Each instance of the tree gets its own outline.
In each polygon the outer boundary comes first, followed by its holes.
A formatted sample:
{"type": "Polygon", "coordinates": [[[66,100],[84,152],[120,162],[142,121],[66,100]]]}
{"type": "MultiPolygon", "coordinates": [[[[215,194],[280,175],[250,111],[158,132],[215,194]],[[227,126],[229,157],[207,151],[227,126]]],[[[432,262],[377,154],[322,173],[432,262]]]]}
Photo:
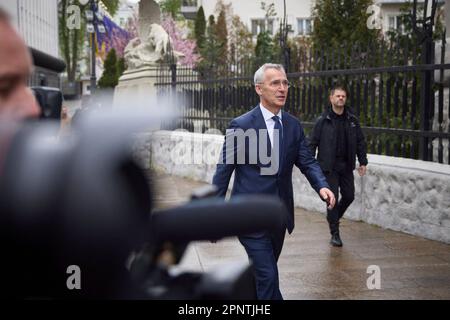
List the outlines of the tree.
{"type": "Polygon", "coordinates": [[[169,14],[171,15],[173,19],[177,19],[178,16],[182,5],[182,0],[164,0],[159,3],[162,12],[165,13],[169,14]]]}
{"type": "MultiPolygon", "coordinates": [[[[357,60],[361,58],[356,56],[356,47],[365,48],[369,45],[376,45],[380,39],[380,33],[378,29],[370,29],[366,26],[370,15],[366,12],[368,7],[373,4],[373,0],[317,0],[313,10],[314,27],[311,36],[313,47],[316,51],[326,47],[325,55],[331,55],[332,51],[342,50],[343,55],[351,56],[353,61],[357,60]]],[[[342,68],[347,66],[338,66],[342,68]]]]}
{"type": "Polygon", "coordinates": [[[117,60],[117,79],[119,79],[122,75],[126,69],[125,59],[122,57],[117,60]]]}
{"type": "Polygon", "coordinates": [[[228,58],[228,34],[226,20],[225,11],[221,10],[219,15],[218,18],[217,23],[215,26],[215,33],[217,37],[218,55],[218,59],[217,63],[218,63],[223,66],[226,65],[228,58]]]}
{"type": "MultiPolygon", "coordinates": [[[[252,33],[248,30],[247,26],[243,23],[238,15],[234,15],[232,19],[232,24],[230,29],[229,38],[230,55],[231,63],[235,65],[240,65],[244,64],[248,61],[253,57],[255,50],[253,42],[253,37],[252,33]]],[[[241,69],[236,71],[241,74],[247,71],[241,69]]]]}
{"type": "Polygon", "coordinates": [[[197,13],[195,21],[195,30],[194,28],[196,42],[198,48],[202,48],[204,44],[205,40],[206,25],[206,21],[204,13],[203,6],[200,6],[197,13]]]}
{"type": "Polygon", "coordinates": [[[187,33],[187,27],[179,26],[182,24],[173,19],[171,15],[164,14],[161,24],[170,37],[172,49],[178,52],[181,52],[184,56],[178,62],[183,65],[192,67],[196,65],[200,57],[196,52],[197,51],[196,44],[195,40],[187,39],[186,35],[187,33]]]}
{"type": "Polygon", "coordinates": [[[118,69],[122,67],[118,68],[118,64],[117,57],[115,49],[111,49],[108,54],[104,62],[104,71],[102,75],[102,76],[98,82],[98,86],[103,89],[106,88],[114,88],[118,83],[119,74],[118,69]]]}
{"type": "Polygon", "coordinates": [[[138,33],[139,19],[138,15],[136,11],[134,11],[132,16],[128,18],[125,29],[129,34],[130,35],[130,39],[134,39],[134,38],[138,37],[138,33]]]}
{"type": "Polygon", "coordinates": [[[114,16],[118,9],[120,0],[102,0],[102,2],[106,7],[108,11],[108,13],[112,16],[114,16]]]}
{"type": "Polygon", "coordinates": [[[212,78],[216,76],[217,64],[218,59],[219,55],[219,47],[218,40],[216,32],[216,26],[215,17],[211,14],[208,19],[208,25],[206,33],[206,37],[204,47],[200,49],[201,56],[202,58],[197,68],[201,75],[206,78],[212,78]]]}
{"type": "MultiPolygon", "coordinates": [[[[61,54],[66,63],[67,68],[68,80],[72,82],[75,81],[78,72],[79,72],[77,64],[81,60],[81,56],[84,48],[84,40],[86,36],[86,30],[85,11],[89,9],[89,2],[83,6],[79,1],[73,0],[59,0],[58,5],[59,39],[61,54]],[[75,18],[80,18],[80,27],[70,28],[68,23],[74,13],[70,9],[72,5],[79,9],[80,16],[75,18]]],[[[107,8],[110,14],[114,14],[118,7],[119,0],[105,0],[103,2],[107,8]]]]}
{"type": "Polygon", "coordinates": [[[257,37],[257,41],[255,49],[255,54],[254,65],[255,69],[264,64],[273,61],[274,55],[273,41],[270,35],[267,31],[259,33],[257,37]]]}
{"type": "MultiPolygon", "coordinates": [[[[421,40],[414,30],[412,17],[413,7],[413,3],[405,3],[400,9],[401,14],[397,18],[398,25],[396,29],[390,30],[387,33],[387,41],[389,44],[391,50],[395,52],[395,54],[391,54],[388,59],[390,63],[396,65],[405,63],[405,58],[409,61],[414,61],[421,64],[422,52],[421,40]]],[[[434,40],[441,40],[444,32],[443,19],[442,15],[443,13],[443,8],[438,8],[436,12],[435,23],[432,36],[434,40]]],[[[418,5],[417,12],[417,19],[421,19],[423,16],[423,8],[418,5]]]]}
{"type": "Polygon", "coordinates": [[[275,9],[275,5],[273,2],[269,4],[268,5],[265,1],[261,1],[261,3],[260,5],[262,10],[265,11],[265,18],[267,19],[272,18],[277,16],[276,10],[275,9]]]}

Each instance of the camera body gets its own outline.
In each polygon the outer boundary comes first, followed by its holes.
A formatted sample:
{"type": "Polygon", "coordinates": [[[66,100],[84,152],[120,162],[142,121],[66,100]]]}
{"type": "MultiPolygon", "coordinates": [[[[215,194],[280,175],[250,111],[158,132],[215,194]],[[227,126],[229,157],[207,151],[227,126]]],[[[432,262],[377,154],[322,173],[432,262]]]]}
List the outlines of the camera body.
{"type": "MultiPolygon", "coordinates": [[[[57,123],[44,121],[32,122],[14,127],[12,132],[2,135],[5,148],[0,155],[0,248],[9,261],[0,265],[0,274],[5,275],[0,296],[19,298],[117,299],[255,299],[253,274],[247,262],[222,267],[215,272],[172,274],[162,258],[169,253],[177,265],[190,241],[211,240],[253,233],[275,227],[281,223],[284,208],[280,202],[264,197],[233,199],[229,202],[209,197],[212,193],[207,190],[195,193],[191,202],[183,206],[159,212],[153,209],[152,194],[152,179],[136,162],[132,153],[133,127],[123,114],[105,119],[109,114],[102,113],[97,120],[89,117],[81,119],[80,127],[71,138],[60,141],[51,136],[57,123]],[[75,266],[81,270],[81,290],[73,290],[67,285],[71,278],[69,271],[75,266]]],[[[61,101],[56,90],[41,89],[35,91],[42,99],[44,108],[61,101]]],[[[9,124],[0,123],[0,132],[6,132],[9,124]]],[[[57,115],[49,111],[46,116],[57,115]]]]}
{"type": "Polygon", "coordinates": [[[39,105],[41,109],[41,119],[49,119],[60,120],[63,100],[63,94],[58,88],[48,87],[39,86],[31,87],[31,88],[39,105]]]}

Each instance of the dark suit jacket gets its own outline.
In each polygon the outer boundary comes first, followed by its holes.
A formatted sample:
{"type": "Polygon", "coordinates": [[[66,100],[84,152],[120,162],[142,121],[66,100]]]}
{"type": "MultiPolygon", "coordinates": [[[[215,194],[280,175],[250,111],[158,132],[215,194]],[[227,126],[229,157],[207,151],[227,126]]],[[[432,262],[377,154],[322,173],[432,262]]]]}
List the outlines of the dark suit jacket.
{"type": "MultiPolygon", "coordinates": [[[[282,111],[283,139],[283,146],[281,168],[276,174],[266,175],[261,175],[261,169],[270,165],[265,164],[259,153],[261,136],[257,135],[257,146],[258,154],[256,163],[251,160],[249,140],[247,138],[244,145],[237,143],[231,153],[226,151],[227,140],[236,138],[229,129],[242,129],[244,132],[249,129],[253,129],[257,131],[261,129],[267,129],[262,113],[259,106],[239,117],[232,120],[224,142],[221,158],[223,162],[218,164],[213,179],[213,184],[217,186],[220,196],[225,196],[232,173],[235,172],[235,176],[232,195],[245,194],[266,194],[280,196],[287,209],[286,226],[290,234],[294,227],[294,209],[292,179],[292,172],[294,163],[307,178],[311,185],[317,192],[324,187],[329,187],[320,167],[307,146],[303,129],[299,121],[287,112],[282,111]],[[245,146],[245,162],[237,162],[237,153],[245,146]],[[229,159],[233,159],[232,164],[229,159]]],[[[270,140],[266,135],[267,146],[270,154],[270,140]]]]}

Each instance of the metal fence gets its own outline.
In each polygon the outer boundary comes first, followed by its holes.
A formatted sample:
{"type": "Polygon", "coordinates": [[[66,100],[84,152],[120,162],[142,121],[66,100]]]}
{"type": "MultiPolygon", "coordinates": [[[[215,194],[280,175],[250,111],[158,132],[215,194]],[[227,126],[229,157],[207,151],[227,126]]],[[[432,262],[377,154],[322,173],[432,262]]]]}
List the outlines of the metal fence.
{"type": "MultiPolygon", "coordinates": [[[[449,164],[450,145],[449,108],[449,94],[450,80],[444,81],[444,72],[450,72],[450,64],[444,63],[445,45],[442,46],[437,63],[428,63],[423,54],[405,44],[394,45],[383,44],[377,48],[369,46],[364,49],[357,47],[350,51],[338,50],[330,52],[320,49],[299,53],[297,72],[289,72],[287,76],[292,85],[289,90],[285,110],[299,118],[308,134],[316,119],[328,105],[329,90],[334,83],[343,83],[348,89],[348,104],[359,118],[368,143],[369,153],[440,162],[449,164]]],[[[224,133],[231,119],[248,111],[259,103],[253,84],[253,73],[256,68],[250,61],[237,63],[210,69],[207,77],[203,74],[188,68],[173,65],[161,66],[158,82],[159,94],[170,96],[180,109],[182,117],[173,123],[167,125],[168,129],[184,128],[190,131],[205,132],[211,129],[217,129],[224,133]]]]}

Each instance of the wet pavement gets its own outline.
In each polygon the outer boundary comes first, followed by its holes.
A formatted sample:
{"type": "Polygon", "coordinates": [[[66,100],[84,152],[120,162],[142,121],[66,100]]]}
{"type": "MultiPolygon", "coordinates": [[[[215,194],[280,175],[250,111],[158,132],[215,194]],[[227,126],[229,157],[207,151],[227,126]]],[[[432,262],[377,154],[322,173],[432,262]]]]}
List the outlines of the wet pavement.
{"type": "MultiPolygon", "coordinates": [[[[287,235],[282,253],[279,261],[280,287],[285,299],[295,300],[308,299],[450,299],[450,245],[402,233],[384,229],[361,222],[356,222],[343,219],[341,223],[341,237],[344,243],[342,248],[332,247],[329,243],[329,234],[325,216],[317,212],[312,212],[301,209],[295,209],[296,228],[291,235],[287,235]],[[378,266],[380,271],[380,289],[368,289],[367,283],[373,272],[368,273],[368,266],[378,266]]],[[[207,270],[235,261],[247,261],[246,253],[236,238],[227,238],[216,243],[204,242],[191,243],[179,267],[184,270],[207,270]]],[[[173,176],[158,175],[153,178],[158,191],[155,197],[156,207],[162,208],[175,206],[188,202],[191,191],[206,184],[173,176]]]]}

